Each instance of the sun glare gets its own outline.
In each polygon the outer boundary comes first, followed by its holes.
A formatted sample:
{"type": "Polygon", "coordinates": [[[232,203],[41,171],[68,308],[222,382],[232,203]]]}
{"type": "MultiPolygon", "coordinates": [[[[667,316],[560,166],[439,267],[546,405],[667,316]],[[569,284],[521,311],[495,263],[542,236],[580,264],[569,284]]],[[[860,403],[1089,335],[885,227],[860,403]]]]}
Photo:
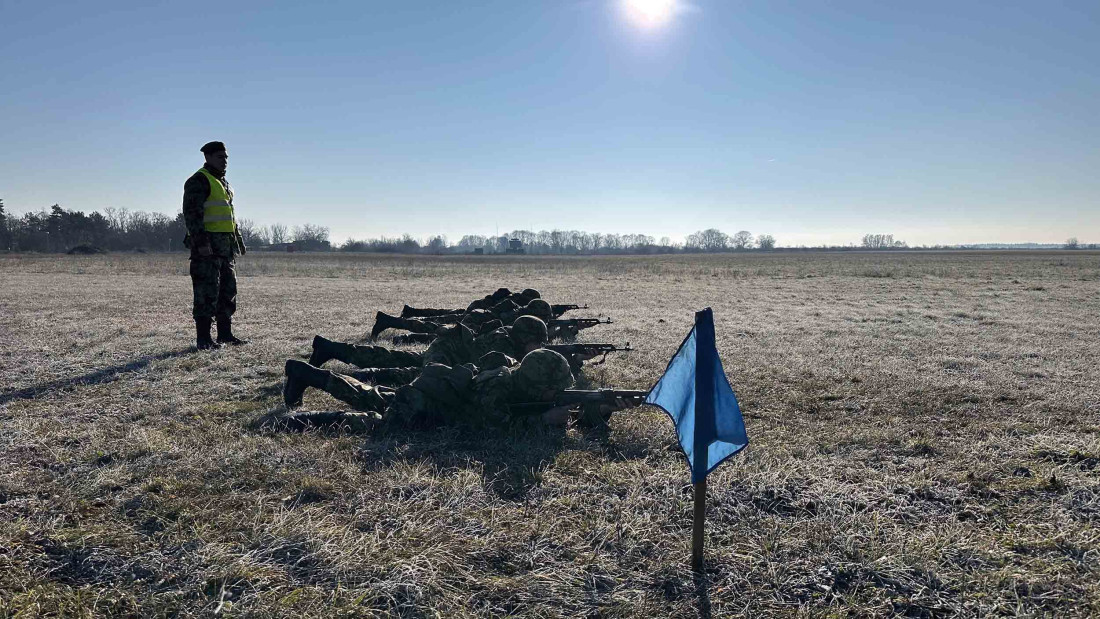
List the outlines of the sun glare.
{"type": "Polygon", "coordinates": [[[660,26],[669,21],[676,7],[677,0],[623,0],[623,6],[628,16],[634,21],[640,25],[647,28],[660,26]]]}

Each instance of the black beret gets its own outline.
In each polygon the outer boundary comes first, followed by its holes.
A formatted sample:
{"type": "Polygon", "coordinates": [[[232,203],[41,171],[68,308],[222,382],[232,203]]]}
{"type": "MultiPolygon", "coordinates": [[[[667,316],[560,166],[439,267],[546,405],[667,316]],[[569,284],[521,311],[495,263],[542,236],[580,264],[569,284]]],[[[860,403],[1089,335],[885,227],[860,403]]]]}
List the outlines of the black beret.
{"type": "Polygon", "coordinates": [[[211,141],[202,146],[200,150],[202,153],[207,154],[224,151],[226,150],[224,143],[220,141],[211,141]]]}

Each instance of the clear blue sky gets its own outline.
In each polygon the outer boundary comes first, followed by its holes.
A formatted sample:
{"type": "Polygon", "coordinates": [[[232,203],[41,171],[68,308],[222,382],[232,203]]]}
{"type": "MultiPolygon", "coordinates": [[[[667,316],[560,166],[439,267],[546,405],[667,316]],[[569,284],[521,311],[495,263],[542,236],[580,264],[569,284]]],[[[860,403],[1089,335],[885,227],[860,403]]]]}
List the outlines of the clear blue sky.
{"type": "Polygon", "coordinates": [[[114,207],[173,213],[179,211],[183,180],[201,164],[200,144],[216,138],[227,142],[239,216],[263,223],[315,223],[331,227],[333,240],[403,234],[487,234],[519,228],[641,233],[678,238],[705,227],[773,234],[781,245],[855,242],[866,232],[892,233],[912,243],[1100,241],[1100,1],[1074,2],[682,1],[669,22],[646,28],[628,18],[619,0],[521,0],[291,3],[274,9],[272,3],[66,3],[0,0],[0,196],[15,213],[51,206],[88,211],[114,207]]]}

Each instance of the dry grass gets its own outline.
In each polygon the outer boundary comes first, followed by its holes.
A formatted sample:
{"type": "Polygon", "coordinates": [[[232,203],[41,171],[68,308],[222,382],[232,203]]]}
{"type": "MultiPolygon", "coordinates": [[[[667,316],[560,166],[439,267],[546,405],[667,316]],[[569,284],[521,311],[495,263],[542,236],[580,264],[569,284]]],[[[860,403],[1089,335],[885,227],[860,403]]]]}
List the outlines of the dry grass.
{"type": "MultiPolygon", "coordinates": [[[[726,615],[1093,615],[1100,612],[1100,369],[1100,256],[1094,253],[825,254],[575,259],[420,258],[258,255],[242,259],[240,329],[256,342],[241,350],[194,354],[184,256],[0,257],[0,373],[0,616],[256,616],[550,616],[629,617],[726,615]],[[255,422],[279,408],[282,361],[306,354],[313,333],[352,340],[368,331],[375,310],[415,304],[458,304],[499,285],[536,287],[554,302],[587,302],[617,322],[585,333],[584,339],[633,343],[639,351],[614,357],[588,375],[595,383],[643,389],[657,378],[700,307],[713,305],[724,364],[745,408],[752,447],[711,476],[707,579],[696,583],[687,567],[691,493],[669,420],[651,408],[615,417],[609,436],[560,433],[473,435],[455,429],[387,436],[271,433],[255,422]]],[[[319,410],[339,405],[323,394],[310,393],[305,405],[319,410]]]]}

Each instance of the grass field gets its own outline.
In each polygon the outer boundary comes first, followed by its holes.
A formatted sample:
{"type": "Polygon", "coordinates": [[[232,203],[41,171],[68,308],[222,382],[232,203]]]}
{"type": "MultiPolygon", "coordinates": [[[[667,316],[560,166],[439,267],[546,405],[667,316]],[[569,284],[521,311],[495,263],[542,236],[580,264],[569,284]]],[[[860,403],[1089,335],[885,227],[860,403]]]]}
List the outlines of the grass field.
{"type": "MultiPolygon", "coordinates": [[[[238,331],[254,340],[243,349],[195,353],[185,255],[0,256],[0,616],[475,616],[660,617],[796,615],[1097,615],[1100,603],[1100,254],[1085,252],[971,253],[954,252],[574,258],[420,258],[335,255],[250,255],[241,259],[238,331]],[[306,356],[314,333],[351,341],[369,332],[375,311],[410,305],[459,305],[501,286],[538,288],[552,303],[584,302],[616,323],[584,332],[581,341],[630,342],[638,349],[586,372],[595,385],[648,388],[691,326],[693,310],[712,305],[724,366],[742,403],[752,445],[710,476],[706,577],[696,580],[688,567],[692,493],[669,419],[655,408],[616,415],[609,436],[567,432],[475,434],[456,429],[382,436],[276,433],[256,422],[280,409],[283,361],[306,356]]],[[[310,391],[306,409],[335,410],[339,402],[310,391]]]]}

